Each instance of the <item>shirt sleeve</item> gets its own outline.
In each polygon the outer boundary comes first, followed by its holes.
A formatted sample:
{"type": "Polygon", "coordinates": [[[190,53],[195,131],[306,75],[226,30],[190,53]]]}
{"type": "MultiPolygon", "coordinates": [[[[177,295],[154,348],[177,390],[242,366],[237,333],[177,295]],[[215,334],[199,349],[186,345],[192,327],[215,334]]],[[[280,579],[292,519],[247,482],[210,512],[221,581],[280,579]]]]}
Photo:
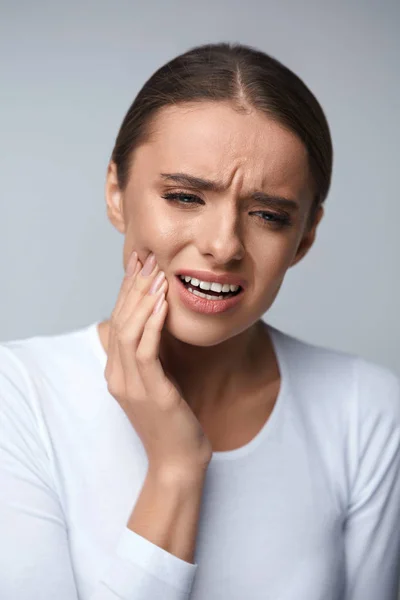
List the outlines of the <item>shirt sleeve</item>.
{"type": "Polygon", "coordinates": [[[345,600],[398,600],[398,593],[400,562],[400,379],[389,370],[359,357],[356,367],[356,385],[357,395],[354,407],[355,411],[350,438],[350,462],[351,490],[344,531],[345,539],[345,554],[347,575],[345,600]]]}
{"type": "Polygon", "coordinates": [[[14,353],[3,345],[0,349],[0,599],[5,600],[110,600],[184,600],[189,599],[197,565],[186,562],[125,527],[100,581],[96,582],[90,596],[80,597],[76,585],[69,551],[67,525],[54,482],[48,453],[42,439],[34,389],[27,370],[14,353]]]}

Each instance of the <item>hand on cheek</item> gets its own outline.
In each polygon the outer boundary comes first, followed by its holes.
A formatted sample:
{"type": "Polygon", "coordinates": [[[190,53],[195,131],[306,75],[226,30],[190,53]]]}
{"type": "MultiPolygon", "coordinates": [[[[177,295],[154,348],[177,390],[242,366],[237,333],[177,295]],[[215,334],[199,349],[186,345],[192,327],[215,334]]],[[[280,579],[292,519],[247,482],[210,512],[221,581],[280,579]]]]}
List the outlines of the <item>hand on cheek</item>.
{"type": "Polygon", "coordinates": [[[159,356],[161,332],[167,313],[168,305],[164,295],[168,286],[164,272],[159,269],[154,254],[149,253],[143,265],[133,252],[128,262],[125,275],[116,304],[111,317],[107,365],[104,373],[109,390],[125,412],[142,441],[149,459],[149,466],[155,469],[172,467],[181,472],[191,473],[201,471],[208,466],[212,456],[212,447],[195,415],[182,397],[182,392],[164,371],[159,356]]]}

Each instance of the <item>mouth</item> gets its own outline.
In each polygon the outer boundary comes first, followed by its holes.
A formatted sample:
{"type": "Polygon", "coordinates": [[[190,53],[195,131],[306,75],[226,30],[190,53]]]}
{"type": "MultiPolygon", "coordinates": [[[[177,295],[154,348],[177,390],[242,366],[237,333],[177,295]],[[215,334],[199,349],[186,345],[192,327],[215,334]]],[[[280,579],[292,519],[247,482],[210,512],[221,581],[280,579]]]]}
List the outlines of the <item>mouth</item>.
{"type": "Polygon", "coordinates": [[[200,281],[185,275],[175,274],[174,281],[178,297],[184,306],[189,310],[206,315],[213,316],[224,313],[229,314],[240,306],[244,294],[244,290],[241,286],[235,285],[239,289],[230,290],[225,292],[221,289],[221,285],[214,286],[215,290],[210,290],[203,289],[205,283],[207,288],[208,286],[204,280],[202,289],[200,286],[200,281]]]}
{"type": "Polygon", "coordinates": [[[210,300],[219,301],[225,300],[237,296],[243,292],[243,287],[239,285],[219,284],[209,284],[201,287],[201,281],[183,275],[177,274],[176,277],[187,290],[198,297],[210,300]],[[210,289],[204,289],[208,286],[210,289]]]}

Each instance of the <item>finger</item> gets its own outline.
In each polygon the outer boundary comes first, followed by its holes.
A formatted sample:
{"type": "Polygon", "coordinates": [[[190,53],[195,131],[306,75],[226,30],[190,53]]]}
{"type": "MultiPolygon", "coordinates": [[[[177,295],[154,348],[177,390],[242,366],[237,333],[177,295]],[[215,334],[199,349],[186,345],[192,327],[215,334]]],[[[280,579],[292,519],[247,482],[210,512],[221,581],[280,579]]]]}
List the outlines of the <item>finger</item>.
{"type": "Polygon", "coordinates": [[[136,308],[149,291],[150,288],[154,280],[157,276],[160,270],[158,264],[154,264],[153,268],[150,274],[146,275],[143,275],[143,269],[141,269],[134,279],[133,284],[125,297],[118,316],[118,320],[122,328],[124,327],[126,322],[131,319],[136,310],[136,308]]]}
{"type": "MultiPolygon", "coordinates": [[[[125,296],[121,295],[121,299],[118,312],[115,318],[115,328],[119,360],[123,374],[126,391],[129,386],[134,386],[138,390],[143,388],[140,376],[138,372],[135,358],[137,346],[140,340],[145,323],[148,317],[148,312],[145,307],[141,307],[144,299],[148,294],[151,285],[158,274],[159,270],[155,257],[152,255],[150,263],[151,272],[147,275],[143,274],[143,268],[138,274],[138,266],[141,262],[138,260],[133,277],[133,281],[125,296]]],[[[129,264],[127,268],[128,275],[134,269],[129,264]]],[[[146,298],[145,303],[149,303],[149,298],[146,298]]],[[[149,254],[145,262],[150,258],[149,254]]]]}
{"type": "Polygon", "coordinates": [[[135,251],[130,258],[127,266],[127,270],[118,295],[117,300],[110,318],[109,327],[107,347],[107,361],[104,373],[107,380],[123,381],[123,372],[120,357],[119,348],[116,340],[115,329],[115,324],[116,318],[119,313],[127,295],[132,287],[135,278],[142,266],[135,251]]]}
{"type": "Polygon", "coordinates": [[[168,304],[165,298],[165,291],[162,291],[157,294],[157,300],[153,310],[144,327],[143,333],[136,352],[136,357],[139,373],[146,392],[156,398],[165,399],[170,391],[173,387],[166,375],[159,357],[161,334],[168,310],[168,304]]]}
{"type": "Polygon", "coordinates": [[[127,270],[125,273],[120,289],[113,312],[115,315],[119,315],[120,310],[124,303],[126,298],[131,290],[134,284],[136,277],[142,266],[138,258],[136,252],[136,260],[132,255],[127,266],[127,270]],[[129,267],[132,269],[129,275],[129,267]]]}
{"type": "MultiPolygon", "coordinates": [[[[125,393],[129,385],[133,380],[135,386],[138,390],[143,389],[136,366],[131,357],[129,369],[127,359],[122,358],[123,347],[130,342],[125,330],[126,322],[132,318],[132,314],[136,314],[137,307],[150,286],[158,270],[154,255],[152,261],[153,268],[150,274],[146,275],[141,275],[138,280],[138,273],[142,271],[142,266],[140,260],[133,254],[126,268],[126,275],[111,319],[113,324],[111,339],[113,354],[110,360],[110,365],[107,371],[108,377],[112,376],[114,384],[124,388],[125,393]],[[127,307],[127,299],[131,300],[127,307]]],[[[131,343],[131,349],[132,355],[136,350],[136,346],[131,343]]],[[[142,321],[139,316],[139,323],[142,321]]]]}
{"type": "Polygon", "coordinates": [[[138,346],[142,337],[145,326],[161,293],[165,292],[167,285],[165,278],[160,290],[154,295],[146,294],[135,308],[134,313],[126,321],[124,325],[118,333],[117,340],[122,367],[125,373],[126,389],[137,390],[137,388],[143,389],[143,382],[138,367],[136,355],[138,346]]]}
{"type": "Polygon", "coordinates": [[[105,376],[108,381],[112,378],[118,379],[122,373],[122,365],[120,364],[120,360],[118,347],[116,342],[114,324],[110,318],[108,337],[107,346],[107,361],[104,373],[105,376]]]}

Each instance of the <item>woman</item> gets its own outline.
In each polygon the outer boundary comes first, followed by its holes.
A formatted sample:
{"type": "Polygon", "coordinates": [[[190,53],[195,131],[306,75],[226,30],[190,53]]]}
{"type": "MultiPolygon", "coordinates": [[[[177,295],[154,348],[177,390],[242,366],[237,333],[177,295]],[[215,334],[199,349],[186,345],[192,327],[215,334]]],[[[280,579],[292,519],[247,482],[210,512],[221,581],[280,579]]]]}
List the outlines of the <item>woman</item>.
{"type": "Polygon", "coordinates": [[[161,67],[141,89],[122,123],[108,168],[106,187],[107,215],[124,238],[124,278],[111,318],[70,333],[6,342],[0,346],[1,444],[1,532],[0,596],[12,600],[44,599],[228,600],[395,600],[400,552],[400,380],[389,370],[357,356],[312,345],[280,331],[261,320],[275,299],[288,269],[304,257],[313,245],[331,180],[332,142],[322,107],[300,79],[275,59],[248,46],[220,43],[194,48],[161,67]]]}

